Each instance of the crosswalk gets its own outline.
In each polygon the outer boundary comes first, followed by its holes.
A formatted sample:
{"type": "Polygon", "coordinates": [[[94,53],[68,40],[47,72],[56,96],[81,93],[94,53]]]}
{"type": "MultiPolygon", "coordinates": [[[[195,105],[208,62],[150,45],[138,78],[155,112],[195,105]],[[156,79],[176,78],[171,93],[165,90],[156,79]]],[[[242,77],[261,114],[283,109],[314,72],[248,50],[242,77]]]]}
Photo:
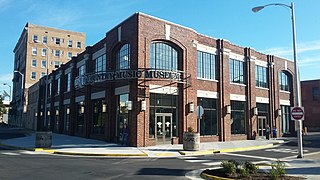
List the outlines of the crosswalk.
{"type": "MultiPolygon", "coordinates": [[[[283,148],[278,148],[276,149],[266,149],[265,151],[270,152],[274,152],[289,153],[296,154],[298,152],[297,149],[293,149],[283,148]]],[[[309,150],[305,150],[304,148],[303,152],[309,152],[309,150]]]]}
{"type": "Polygon", "coordinates": [[[44,154],[48,154],[43,152],[29,151],[15,151],[13,152],[0,152],[1,155],[13,156],[28,155],[35,155],[44,154]]]}

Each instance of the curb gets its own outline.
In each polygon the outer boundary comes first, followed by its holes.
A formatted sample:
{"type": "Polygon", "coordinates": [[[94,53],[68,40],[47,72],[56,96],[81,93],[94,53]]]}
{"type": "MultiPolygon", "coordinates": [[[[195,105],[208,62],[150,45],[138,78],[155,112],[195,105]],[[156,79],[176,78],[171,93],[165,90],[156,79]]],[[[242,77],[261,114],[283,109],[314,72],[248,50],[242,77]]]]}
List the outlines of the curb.
{"type": "Polygon", "coordinates": [[[233,180],[229,178],[227,178],[216,176],[210,175],[205,173],[201,173],[200,176],[201,177],[205,179],[216,180],[233,180]]]}

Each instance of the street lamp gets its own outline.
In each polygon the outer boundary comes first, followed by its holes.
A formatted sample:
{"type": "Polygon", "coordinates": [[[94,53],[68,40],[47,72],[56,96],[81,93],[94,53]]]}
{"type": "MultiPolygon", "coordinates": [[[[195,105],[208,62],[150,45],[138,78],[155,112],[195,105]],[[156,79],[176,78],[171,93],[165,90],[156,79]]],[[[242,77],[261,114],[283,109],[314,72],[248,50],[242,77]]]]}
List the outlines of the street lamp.
{"type": "MultiPolygon", "coordinates": [[[[23,105],[24,107],[23,102],[23,95],[24,97],[23,93],[24,95],[23,88],[24,78],[24,74],[23,74],[19,71],[18,70],[14,70],[14,73],[19,73],[17,74],[21,75],[21,107],[22,105],[21,114],[21,122],[20,123],[22,123],[23,109],[24,108],[23,105]]],[[[23,124],[19,124],[21,125],[23,124]]]]}
{"type": "MultiPolygon", "coordinates": [[[[292,28],[293,38],[293,45],[294,65],[294,70],[295,74],[294,75],[295,81],[295,85],[296,91],[295,95],[297,99],[296,100],[296,105],[297,107],[301,107],[300,86],[299,74],[297,62],[297,53],[296,36],[295,17],[294,7],[294,3],[292,1],[291,6],[286,4],[279,3],[275,3],[269,4],[263,6],[259,6],[252,8],[253,13],[254,12],[257,12],[268,6],[282,6],[291,9],[292,28]]],[[[301,133],[302,124],[301,120],[298,120],[298,154],[297,158],[303,158],[302,139],[302,131],[301,133]]]]}
{"type": "Polygon", "coordinates": [[[8,90],[10,91],[9,94],[10,97],[9,98],[10,103],[12,98],[11,97],[11,86],[9,84],[5,83],[3,83],[4,84],[2,85],[9,86],[10,89],[8,90]]]}
{"type": "MultiPolygon", "coordinates": [[[[44,126],[47,127],[47,106],[48,90],[48,77],[49,71],[48,67],[49,63],[49,56],[50,48],[46,45],[48,44],[42,43],[46,48],[46,71],[45,86],[45,98],[44,113],[44,126]]],[[[40,43],[40,41],[38,40],[34,41],[37,43],[40,43]]]]}

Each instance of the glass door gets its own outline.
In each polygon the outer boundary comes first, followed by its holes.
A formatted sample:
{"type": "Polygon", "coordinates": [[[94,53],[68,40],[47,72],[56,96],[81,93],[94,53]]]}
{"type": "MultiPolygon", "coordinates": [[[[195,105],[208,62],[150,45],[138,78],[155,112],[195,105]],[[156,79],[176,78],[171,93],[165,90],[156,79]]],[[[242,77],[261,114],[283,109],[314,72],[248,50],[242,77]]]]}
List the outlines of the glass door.
{"type": "Polygon", "coordinates": [[[156,136],[156,140],[157,144],[169,144],[171,143],[172,133],[172,114],[170,113],[156,113],[155,124],[156,136]]]}
{"type": "Polygon", "coordinates": [[[261,137],[265,136],[266,126],[266,117],[264,116],[259,116],[258,119],[258,125],[257,123],[258,127],[258,135],[261,137]]]}

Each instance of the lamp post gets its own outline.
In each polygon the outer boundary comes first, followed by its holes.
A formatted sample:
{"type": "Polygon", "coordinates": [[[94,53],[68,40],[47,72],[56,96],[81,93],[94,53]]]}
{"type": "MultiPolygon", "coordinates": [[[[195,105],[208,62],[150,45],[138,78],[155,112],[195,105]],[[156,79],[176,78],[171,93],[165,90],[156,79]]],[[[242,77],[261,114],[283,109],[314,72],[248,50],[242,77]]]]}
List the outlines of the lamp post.
{"type": "MultiPolygon", "coordinates": [[[[301,103],[300,84],[299,74],[297,62],[297,54],[296,35],[295,16],[294,8],[294,4],[292,1],[291,5],[284,4],[280,3],[274,3],[261,6],[259,6],[252,8],[253,13],[254,12],[257,12],[268,6],[281,6],[289,8],[291,11],[292,26],[293,40],[293,46],[294,64],[294,70],[295,74],[294,74],[296,93],[295,92],[296,100],[296,105],[297,107],[301,107],[301,103]]],[[[302,130],[301,132],[302,126],[302,121],[300,120],[298,120],[298,154],[297,158],[303,158],[302,136],[302,130]]]]}
{"type": "Polygon", "coordinates": [[[11,97],[11,86],[9,84],[5,83],[3,83],[4,84],[2,85],[9,86],[10,89],[8,90],[10,91],[9,94],[10,97],[9,98],[10,103],[12,98],[11,97]]]}
{"type": "Polygon", "coordinates": [[[23,93],[24,95],[23,88],[24,78],[24,74],[23,74],[19,71],[18,70],[14,70],[14,73],[19,73],[17,74],[21,75],[21,109],[22,107],[21,112],[21,122],[19,123],[22,123],[23,107],[24,109],[23,104],[23,95],[24,97],[23,93]]]}
{"type": "MultiPolygon", "coordinates": [[[[45,98],[44,113],[44,127],[47,127],[47,106],[48,90],[48,77],[49,71],[48,67],[49,63],[49,54],[50,48],[46,45],[48,44],[42,43],[46,48],[46,71],[45,86],[45,98]]],[[[36,43],[37,43],[41,42],[37,40],[36,43]]]]}

